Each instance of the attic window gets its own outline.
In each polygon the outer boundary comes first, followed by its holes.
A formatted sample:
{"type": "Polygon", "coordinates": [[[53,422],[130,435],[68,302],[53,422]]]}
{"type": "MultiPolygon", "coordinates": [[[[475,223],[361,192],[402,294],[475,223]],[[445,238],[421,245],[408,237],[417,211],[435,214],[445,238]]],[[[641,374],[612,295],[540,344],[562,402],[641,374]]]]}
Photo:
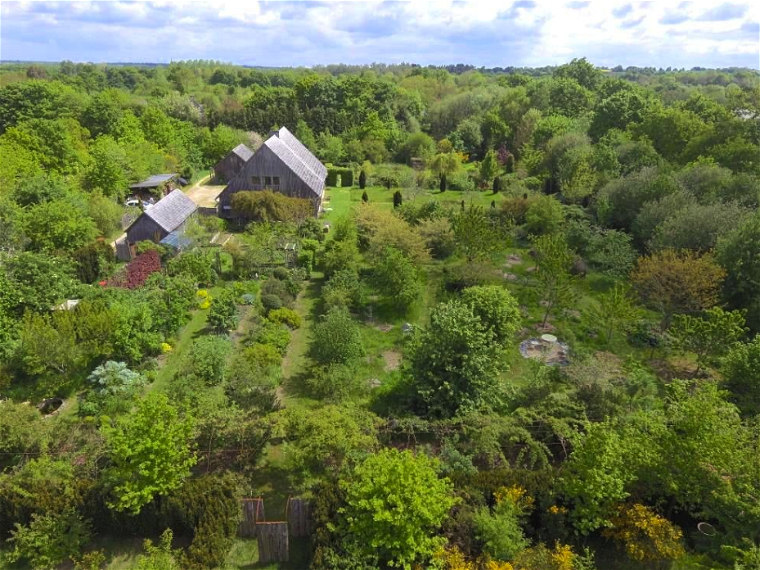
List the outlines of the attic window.
{"type": "Polygon", "coordinates": [[[260,185],[261,183],[261,178],[258,176],[252,176],[251,179],[251,184],[254,185],[260,185]]]}
{"type": "Polygon", "coordinates": [[[268,187],[272,185],[272,177],[270,176],[265,176],[264,179],[264,185],[268,187]]]}

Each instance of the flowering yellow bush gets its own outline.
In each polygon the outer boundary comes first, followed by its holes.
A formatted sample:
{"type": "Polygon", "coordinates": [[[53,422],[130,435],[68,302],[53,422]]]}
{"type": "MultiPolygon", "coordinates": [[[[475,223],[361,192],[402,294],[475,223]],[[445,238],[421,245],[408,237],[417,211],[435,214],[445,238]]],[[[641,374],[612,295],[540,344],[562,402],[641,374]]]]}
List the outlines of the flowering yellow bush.
{"type": "Polygon", "coordinates": [[[212,298],[206,289],[202,289],[197,291],[196,295],[198,299],[198,307],[201,309],[208,309],[211,305],[212,298]]]}
{"type": "Polygon", "coordinates": [[[510,563],[490,560],[486,564],[482,570],[514,570],[513,566],[510,563]]]}
{"type": "Polygon", "coordinates": [[[169,343],[163,342],[165,343],[161,343],[160,348],[162,353],[165,354],[170,352],[174,349],[172,347],[169,343]]]}
{"type": "Polygon", "coordinates": [[[524,488],[514,485],[510,487],[501,487],[494,492],[494,495],[497,505],[503,503],[504,501],[508,501],[517,507],[521,511],[525,512],[531,509],[534,501],[532,497],[527,495],[527,492],[524,488]]]}
{"type": "Polygon", "coordinates": [[[554,551],[552,553],[551,559],[555,570],[573,570],[575,556],[570,545],[562,545],[556,542],[554,551]]]}
{"type": "Polygon", "coordinates": [[[510,563],[491,560],[486,561],[482,560],[472,561],[468,561],[460,550],[456,546],[439,550],[435,556],[436,560],[442,562],[444,570],[515,570],[510,563]]]}
{"type": "Polygon", "coordinates": [[[623,544],[627,553],[632,559],[640,561],[652,561],[674,559],[684,554],[684,549],[681,543],[682,531],[677,527],[645,505],[639,504],[619,506],[612,520],[612,528],[603,530],[604,536],[615,540],[623,544]]]}

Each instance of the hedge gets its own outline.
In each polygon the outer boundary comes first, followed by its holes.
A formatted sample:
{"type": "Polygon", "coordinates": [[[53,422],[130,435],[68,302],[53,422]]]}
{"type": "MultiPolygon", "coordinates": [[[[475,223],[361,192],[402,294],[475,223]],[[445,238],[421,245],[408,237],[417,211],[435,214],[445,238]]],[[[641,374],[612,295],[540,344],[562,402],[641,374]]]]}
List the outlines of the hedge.
{"type": "Polygon", "coordinates": [[[332,167],[328,168],[328,172],[325,185],[335,187],[337,184],[337,179],[339,175],[341,178],[341,187],[349,187],[353,186],[354,180],[354,172],[352,168],[332,167]]]}

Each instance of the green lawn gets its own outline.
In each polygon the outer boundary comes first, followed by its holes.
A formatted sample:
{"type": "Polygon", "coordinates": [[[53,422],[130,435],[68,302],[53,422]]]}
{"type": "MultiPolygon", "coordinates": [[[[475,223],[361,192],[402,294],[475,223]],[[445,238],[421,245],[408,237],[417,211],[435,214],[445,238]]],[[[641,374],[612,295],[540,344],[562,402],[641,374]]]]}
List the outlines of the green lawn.
{"type": "MultiPolygon", "coordinates": [[[[449,207],[458,207],[463,199],[467,205],[471,203],[488,208],[493,200],[498,205],[504,198],[504,194],[493,194],[490,190],[475,192],[463,192],[448,190],[442,193],[437,190],[416,190],[412,191],[400,189],[405,202],[423,203],[430,200],[438,201],[449,207]]],[[[322,219],[328,223],[333,222],[349,211],[351,207],[362,202],[363,191],[356,186],[351,188],[333,187],[327,187],[323,207],[333,209],[324,213],[322,219]]],[[[370,203],[383,207],[392,208],[393,202],[393,195],[397,189],[389,189],[378,186],[368,186],[366,190],[370,203]]]]}

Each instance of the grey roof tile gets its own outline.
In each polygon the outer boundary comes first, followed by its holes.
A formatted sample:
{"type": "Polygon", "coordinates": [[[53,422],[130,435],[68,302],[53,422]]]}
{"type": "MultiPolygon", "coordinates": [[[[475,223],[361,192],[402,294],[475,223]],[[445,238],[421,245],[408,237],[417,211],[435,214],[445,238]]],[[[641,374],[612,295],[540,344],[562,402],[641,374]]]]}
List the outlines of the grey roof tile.
{"type": "Polygon", "coordinates": [[[253,151],[244,144],[241,143],[230,151],[238,156],[246,162],[254,155],[253,151]]]}
{"type": "Polygon", "coordinates": [[[168,232],[172,232],[183,223],[190,215],[196,211],[197,206],[181,189],[176,189],[151,207],[145,210],[144,214],[153,220],[168,232]]]}
{"type": "Polygon", "coordinates": [[[168,173],[166,174],[161,174],[153,175],[146,179],[138,183],[129,186],[131,189],[150,188],[157,187],[166,182],[178,176],[177,173],[168,173]]]}

